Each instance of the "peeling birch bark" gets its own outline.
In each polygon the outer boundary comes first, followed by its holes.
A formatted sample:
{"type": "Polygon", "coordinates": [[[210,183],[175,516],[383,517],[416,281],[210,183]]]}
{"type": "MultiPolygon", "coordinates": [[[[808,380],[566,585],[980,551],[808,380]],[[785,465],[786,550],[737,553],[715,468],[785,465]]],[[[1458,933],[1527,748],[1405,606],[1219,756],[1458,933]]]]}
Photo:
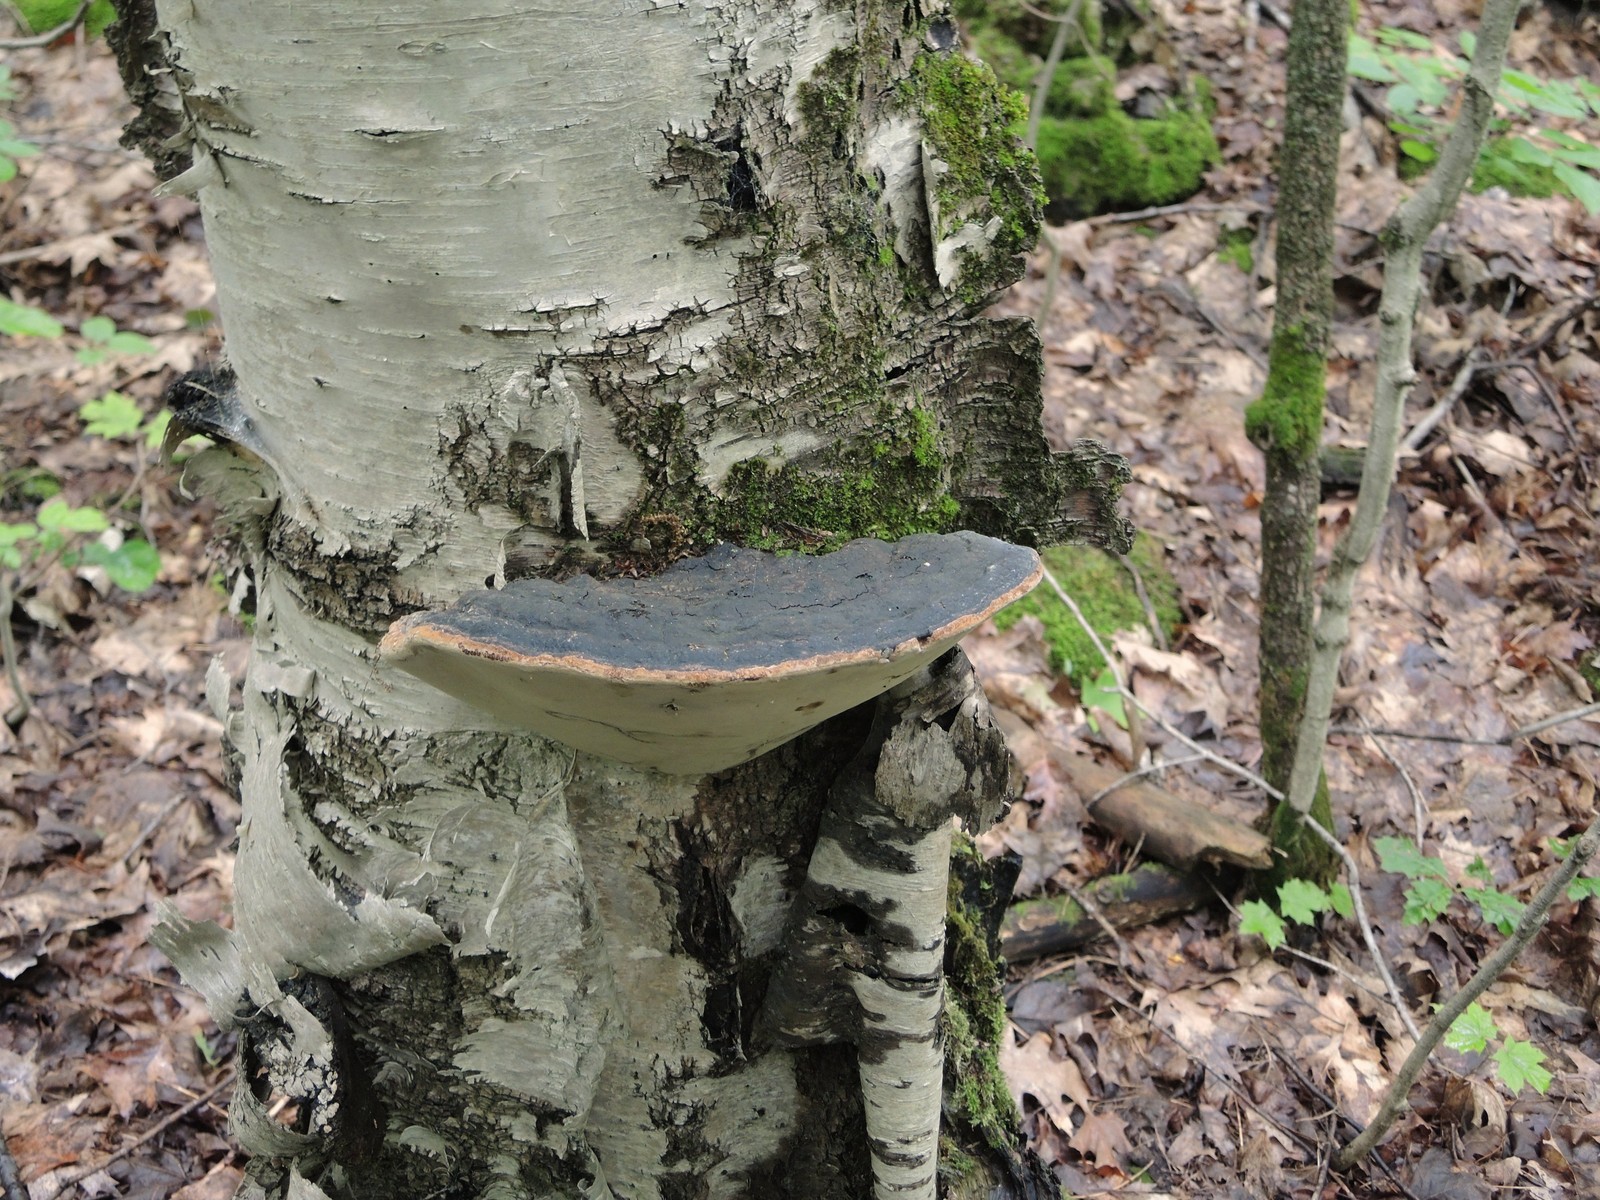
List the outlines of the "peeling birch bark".
{"type": "MultiPolygon", "coordinates": [[[[1038,221],[1034,173],[1014,144],[1014,104],[958,50],[945,4],[792,0],[532,6],[519,0],[119,1],[118,56],[141,113],[128,132],[202,208],[227,338],[227,365],[178,389],[179,417],[223,442],[189,464],[188,485],[217,496],[248,564],[257,628],[237,710],[220,675],[207,690],[224,713],[244,801],[234,929],[167,920],[160,942],[244,1047],[234,1127],[253,1157],[242,1196],[679,1198],[930,1195],[938,1109],[939,941],[949,812],[1002,790],[938,722],[853,709],[744,765],[712,775],[666,778],[534,738],[379,662],[376,642],[394,619],[521,576],[654,570],[722,541],[816,552],[854,538],[971,528],[1022,543],[1126,541],[1112,504],[1126,465],[1087,442],[1052,453],[1040,428],[1038,347],[1030,326],[978,316],[996,290],[1015,278],[1038,221]],[[866,828],[822,813],[848,789],[870,805],[899,869],[872,875],[870,943],[888,973],[820,993],[815,1040],[791,1000],[805,952],[784,950],[796,897],[866,828]],[[943,744],[983,785],[916,775],[943,744]],[[782,1046],[758,1036],[756,1014],[777,1004],[781,1018],[782,1046]],[[275,1096],[290,1098],[291,1125],[268,1115],[275,1096]]],[[[963,700],[953,727],[987,737],[963,700]]]]}
{"type": "Polygon", "coordinates": [[[843,1042],[857,1046],[867,1132],[871,1141],[875,1200],[934,1200],[942,1081],[939,1023],[952,822],[986,827],[998,816],[1007,794],[1010,758],[965,656],[958,650],[876,702],[872,732],[830,792],[794,920],[763,1016],[766,1031],[782,1046],[843,1042]]]}

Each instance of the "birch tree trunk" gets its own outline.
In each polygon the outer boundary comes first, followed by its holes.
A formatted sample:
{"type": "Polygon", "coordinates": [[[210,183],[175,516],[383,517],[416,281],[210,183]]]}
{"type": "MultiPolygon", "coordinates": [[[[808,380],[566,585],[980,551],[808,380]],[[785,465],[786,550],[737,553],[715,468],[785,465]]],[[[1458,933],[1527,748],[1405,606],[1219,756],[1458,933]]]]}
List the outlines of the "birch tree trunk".
{"type": "MultiPolygon", "coordinates": [[[[1040,430],[1038,349],[1030,326],[975,315],[1017,272],[1038,220],[1037,173],[1015,140],[1023,109],[961,52],[944,4],[770,0],[532,4],[524,0],[122,1],[113,39],[140,116],[128,134],[201,201],[227,342],[228,367],[184,382],[179,415],[222,443],[192,460],[185,482],[217,497],[254,579],[256,626],[242,697],[217,673],[208,691],[226,718],[244,800],[232,930],[168,916],[161,943],[242,1043],[234,1128],[253,1157],[243,1195],[283,1197],[931,1197],[933,1160],[872,1135],[859,1079],[939,1055],[862,1039],[862,1001],[798,1013],[831,928],[865,998],[877,930],[903,905],[926,905],[929,841],[889,850],[904,878],[854,919],[817,901],[871,856],[840,806],[939,762],[971,820],[992,818],[1005,793],[1004,757],[962,661],[740,767],[696,778],[639,771],[518,732],[378,661],[376,645],[392,620],[525,575],[649,572],[720,541],[816,552],[854,538],[971,528],[1025,542],[1126,539],[1110,507],[1125,467],[1089,443],[1052,454],[1040,430]],[[782,992],[783,1019],[762,1014],[769,990],[782,992]]],[[[965,942],[944,949],[963,986],[923,1041],[964,1072],[945,1102],[946,1195],[1033,1194],[1049,1180],[1023,1163],[991,1050],[1002,1025],[992,962],[964,923],[965,942]]],[[[938,936],[901,956],[939,963],[938,936]]],[[[921,1007],[938,1016],[937,979],[921,1007]]]]}

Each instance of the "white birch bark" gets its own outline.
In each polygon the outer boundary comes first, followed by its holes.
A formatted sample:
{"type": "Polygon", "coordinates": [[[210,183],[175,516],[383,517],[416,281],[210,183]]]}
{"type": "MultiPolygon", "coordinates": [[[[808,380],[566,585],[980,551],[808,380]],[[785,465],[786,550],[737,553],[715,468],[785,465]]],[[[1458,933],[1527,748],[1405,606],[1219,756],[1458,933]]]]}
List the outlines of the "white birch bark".
{"type": "MultiPolygon", "coordinates": [[[[1037,350],[1029,329],[975,318],[1033,232],[1036,198],[991,79],[956,58],[944,4],[759,0],[529,4],[526,0],[122,1],[123,71],[144,111],[130,132],[169,167],[187,151],[191,164],[170,186],[199,194],[234,378],[209,376],[189,417],[230,444],[197,458],[187,477],[229,513],[255,583],[256,629],[241,705],[227,715],[244,805],[233,929],[170,920],[160,941],[244,1046],[235,1127],[254,1159],[245,1195],[624,1197],[861,1196],[871,1171],[849,1056],[760,1044],[753,1021],[803,880],[826,788],[860,741],[848,715],[732,773],[684,780],[643,773],[521,734],[377,661],[376,641],[392,619],[517,575],[597,564],[647,570],[724,537],[811,548],[853,535],[968,526],[1025,541],[1125,537],[1109,506],[1122,465],[1091,446],[1052,458],[1039,429],[1037,350]],[[291,1097],[292,1127],[267,1115],[274,1096],[291,1097]]],[[[924,1050],[916,1130],[924,1146],[938,1094],[924,1050]]]]}

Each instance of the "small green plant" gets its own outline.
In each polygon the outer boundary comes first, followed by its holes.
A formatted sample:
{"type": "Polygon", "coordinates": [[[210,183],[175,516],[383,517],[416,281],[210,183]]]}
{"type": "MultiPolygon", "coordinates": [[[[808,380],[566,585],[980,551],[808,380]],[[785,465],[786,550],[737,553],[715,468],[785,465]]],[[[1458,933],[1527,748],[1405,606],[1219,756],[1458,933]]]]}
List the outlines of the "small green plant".
{"type": "Polygon", "coordinates": [[[1445,1045],[1463,1054],[1483,1053],[1494,1039],[1500,1039],[1500,1044],[1492,1055],[1496,1074],[1509,1090],[1516,1093],[1529,1086],[1541,1094],[1548,1090],[1552,1077],[1543,1066],[1544,1054],[1532,1043],[1515,1038],[1501,1037],[1499,1028],[1492,1015],[1475,1001],[1455,1019],[1445,1037],[1445,1045]]]}
{"type": "MultiPolygon", "coordinates": [[[[7,121],[0,119],[0,184],[13,179],[18,172],[17,159],[36,156],[40,151],[38,146],[17,136],[14,127],[7,121]]],[[[9,68],[0,64],[0,103],[14,99],[16,94],[14,86],[11,81],[9,68]]]]}
{"type": "MultiPolygon", "coordinates": [[[[59,494],[62,486],[51,474],[23,469],[4,476],[5,493],[38,505],[29,514],[0,522],[0,650],[16,702],[6,719],[15,727],[32,707],[20,678],[10,626],[15,600],[38,586],[53,567],[99,567],[113,586],[136,594],[154,585],[161,566],[159,554],[146,538],[128,535],[114,518],[126,495],[109,506],[109,512],[93,505],[74,506],[59,494]]],[[[131,397],[113,389],[79,407],[86,435],[139,442],[141,471],[145,454],[161,444],[170,415],[164,412],[148,420],[131,397]]],[[[111,319],[98,316],[84,320],[77,331],[82,343],[75,352],[80,362],[93,365],[114,355],[146,353],[155,347],[143,336],[118,329],[111,319]]],[[[60,322],[42,310],[0,298],[0,332],[15,337],[63,338],[67,332],[60,322]]]]}
{"type": "MultiPolygon", "coordinates": [[[[1411,881],[1404,894],[1404,922],[1425,925],[1441,916],[1458,896],[1476,907],[1483,922],[1509,937],[1524,914],[1525,904],[1495,888],[1491,871],[1480,857],[1465,869],[1466,883],[1456,885],[1442,860],[1422,853],[1415,843],[1402,837],[1375,838],[1373,845],[1382,867],[1411,881]]],[[[1445,1044],[1462,1053],[1482,1053],[1498,1039],[1492,1059],[1497,1076],[1514,1094],[1529,1086],[1542,1093],[1550,1086],[1551,1074],[1543,1067],[1544,1055],[1533,1043],[1503,1036],[1492,1015],[1474,1001],[1454,1020],[1445,1036],[1445,1044]]],[[[1350,893],[1340,884],[1326,890],[1305,880],[1290,880],[1279,887],[1277,912],[1265,901],[1253,900],[1240,905],[1240,933],[1260,936],[1273,951],[1285,945],[1289,923],[1310,924],[1323,912],[1332,911],[1347,918],[1354,914],[1350,893]]],[[[1566,896],[1573,901],[1600,896],[1600,877],[1578,877],[1567,887],[1566,896]]],[[[1570,853],[1574,839],[1550,843],[1558,860],[1570,853]]]]}
{"type": "MultiPolygon", "coordinates": [[[[1522,71],[1506,69],[1497,101],[1513,120],[1497,119],[1475,169],[1472,185],[1475,191],[1498,185],[1520,195],[1570,194],[1592,214],[1600,211],[1600,148],[1560,129],[1529,127],[1525,134],[1510,132],[1514,124],[1529,125],[1543,117],[1582,122],[1600,116],[1600,87],[1585,79],[1541,80],[1522,71]]],[[[1413,172],[1425,171],[1437,158],[1449,122],[1442,111],[1466,74],[1476,43],[1473,33],[1463,31],[1459,40],[1466,59],[1441,50],[1432,39],[1406,30],[1386,28],[1377,31],[1373,40],[1351,35],[1348,71],[1358,78],[1387,85],[1385,101],[1391,115],[1390,127],[1399,137],[1399,149],[1413,172]]]]}
{"type": "Polygon", "coordinates": [[[1354,904],[1347,886],[1337,883],[1326,889],[1310,881],[1294,879],[1283,882],[1278,889],[1279,912],[1262,900],[1250,900],[1240,906],[1241,919],[1240,932],[1261,937],[1272,950],[1280,949],[1287,941],[1288,921],[1308,925],[1314,923],[1320,914],[1329,911],[1346,918],[1354,916],[1354,904]]]}

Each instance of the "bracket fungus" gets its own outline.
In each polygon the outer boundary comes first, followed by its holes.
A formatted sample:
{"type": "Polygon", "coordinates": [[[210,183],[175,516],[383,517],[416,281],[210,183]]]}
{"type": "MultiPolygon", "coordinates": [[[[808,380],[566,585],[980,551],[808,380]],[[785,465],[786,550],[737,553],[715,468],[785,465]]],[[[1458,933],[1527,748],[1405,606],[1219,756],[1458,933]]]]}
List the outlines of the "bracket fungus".
{"type": "Polygon", "coordinates": [[[709,773],[738,765],[792,739],[824,720],[886,692],[938,657],[983,620],[1036,586],[1043,572],[1034,551],[970,532],[908,537],[895,543],[859,539],[826,556],[784,556],[726,545],[646,579],[517,580],[498,591],[473,591],[445,610],[413,614],[394,623],[379,648],[383,658],[506,723],[616,761],[673,774],[709,773]]]}

